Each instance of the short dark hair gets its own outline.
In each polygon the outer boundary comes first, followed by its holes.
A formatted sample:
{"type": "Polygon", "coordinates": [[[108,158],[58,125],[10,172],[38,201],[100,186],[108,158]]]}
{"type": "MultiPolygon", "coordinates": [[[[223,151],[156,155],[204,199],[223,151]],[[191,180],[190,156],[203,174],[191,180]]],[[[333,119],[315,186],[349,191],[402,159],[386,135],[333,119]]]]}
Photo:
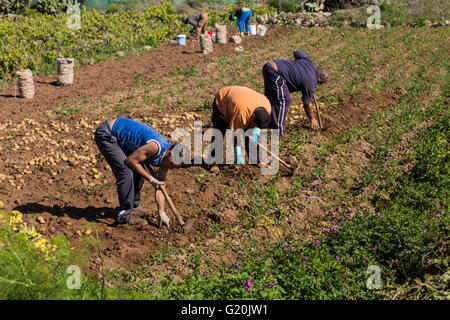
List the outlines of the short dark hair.
{"type": "Polygon", "coordinates": [[[328,70],[329,69],[323,68],[319,68],[318,71],[318,76],[322,79],[324,80],[329,78],[330,74],[328,70]]]}
{"type": "Polygon", "coordinates": [[[254,114],[254,118],[253,120],[257,127],[264,129],[269,127],[270,119],[270,115],[268,111],[264,108],[263,107],[260,107],[256,108],[253,114],[254,114]]]}

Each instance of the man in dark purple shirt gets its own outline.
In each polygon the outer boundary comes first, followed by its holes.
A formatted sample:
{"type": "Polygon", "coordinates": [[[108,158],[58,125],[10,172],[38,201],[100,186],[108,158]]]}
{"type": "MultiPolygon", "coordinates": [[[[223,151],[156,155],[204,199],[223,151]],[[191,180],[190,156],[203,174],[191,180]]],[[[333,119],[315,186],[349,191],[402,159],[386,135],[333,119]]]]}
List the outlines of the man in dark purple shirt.
{"type": "Polygon", "coordinates": [[[318,129],[319,125],[314,115],[311,105],[311,101],[317,84],[326,83],[329,79],[329,73],[327,69],[323,68],[317,68],[309,56],[300,50],[294,51],[294,60],[285,60],[275,59],[270,61],[265,64],[262,70],[264,80],[265,94],[271,103],[272,108],[270,128],[280,130],[280,135],[285,137],[286,133],[285,122],[291,100],[291,93],[299,91],[302,92],[302,100],[305,112],[310,120],[312,129],[318,129]]]}

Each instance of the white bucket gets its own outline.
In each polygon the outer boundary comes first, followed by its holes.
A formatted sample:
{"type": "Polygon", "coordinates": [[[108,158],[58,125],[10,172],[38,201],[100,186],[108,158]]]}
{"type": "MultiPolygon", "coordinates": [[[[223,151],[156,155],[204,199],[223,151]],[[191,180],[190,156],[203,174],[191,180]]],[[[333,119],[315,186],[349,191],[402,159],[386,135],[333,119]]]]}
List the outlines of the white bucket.
{"type": "Polygon", "coordinates": [[[258,30],[257,32],[259,36],[264,36],[267,29],[266,27],[262,25],[258,25],[257,30],[258,30]]]}
{"type": "Polygon", "coordinates": [[[250,34],[252,35],[256,35],[257,33],[256,29],[256,25],[250,25],[250,34]]]}
{"type": "Polygon", "coordinates": [[[187,45],[186,44],[186,35],[182,34],[184,35],[177,35],[177,41],[178,45],[183,46],[187,45]]]}

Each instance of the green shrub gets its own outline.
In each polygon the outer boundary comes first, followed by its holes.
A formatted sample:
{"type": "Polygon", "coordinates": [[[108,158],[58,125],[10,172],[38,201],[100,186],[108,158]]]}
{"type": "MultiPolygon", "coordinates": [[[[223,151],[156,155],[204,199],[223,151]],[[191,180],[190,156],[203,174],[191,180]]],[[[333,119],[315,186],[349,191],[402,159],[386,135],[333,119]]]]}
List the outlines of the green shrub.
{"type": "Polygon", "coordinates": [[[55,14],[58,12],[58,8],[60,0],[37,0],[36,9],[40,12],[41,12],[45,14],[55,14]]]}
{"type": "Polygon", "coordinates": [[[31,4],[31,0],[4,0],[0,1],[0,13],[6,14],[10,14],[10,13],[14,14],[21,13],[24,9],[29,8],[31,4]]]}

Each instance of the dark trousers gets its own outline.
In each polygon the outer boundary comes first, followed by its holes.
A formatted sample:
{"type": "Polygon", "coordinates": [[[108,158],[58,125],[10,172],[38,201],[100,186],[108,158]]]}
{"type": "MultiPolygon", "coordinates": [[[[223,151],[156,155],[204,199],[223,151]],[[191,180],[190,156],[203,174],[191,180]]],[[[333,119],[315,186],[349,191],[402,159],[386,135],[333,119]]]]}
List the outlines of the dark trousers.
{"type": "Polygon", "coordinates": [[[263,67],[262,71],[264,80],[264,92],[271,104],[272,109],[271,116],[271,121],[269,127],[272,129],[279,129],[281,137],[286,135],[286,126],[285,124],[291,100],[289,89],[283,77],[273,69],[269,63],[266,63],[263,67]]]}
{"type": "Polygon", "coordinates": [[[215,99],[214,100],[212,106],[212,114],[211,119],[213,128],[220,130],[223,136],[225,136],[226,131],[229,127],[228,123],[225,119],[221,112],[217,107],[215,99]]]}
{"type": "Polygon", "coordinates": [[[95,141],[100,151],[103,155],[113,171],[116,181],[118,197],[121,210],[132,210],[140,205],[140,192],[145,179],[136,173],[126,165],[125,161],[127,157],[119,145],[116,137],[112,135],[111,131],[106,121],[105,120],[97,129],[94,135],[95,141]]]}

